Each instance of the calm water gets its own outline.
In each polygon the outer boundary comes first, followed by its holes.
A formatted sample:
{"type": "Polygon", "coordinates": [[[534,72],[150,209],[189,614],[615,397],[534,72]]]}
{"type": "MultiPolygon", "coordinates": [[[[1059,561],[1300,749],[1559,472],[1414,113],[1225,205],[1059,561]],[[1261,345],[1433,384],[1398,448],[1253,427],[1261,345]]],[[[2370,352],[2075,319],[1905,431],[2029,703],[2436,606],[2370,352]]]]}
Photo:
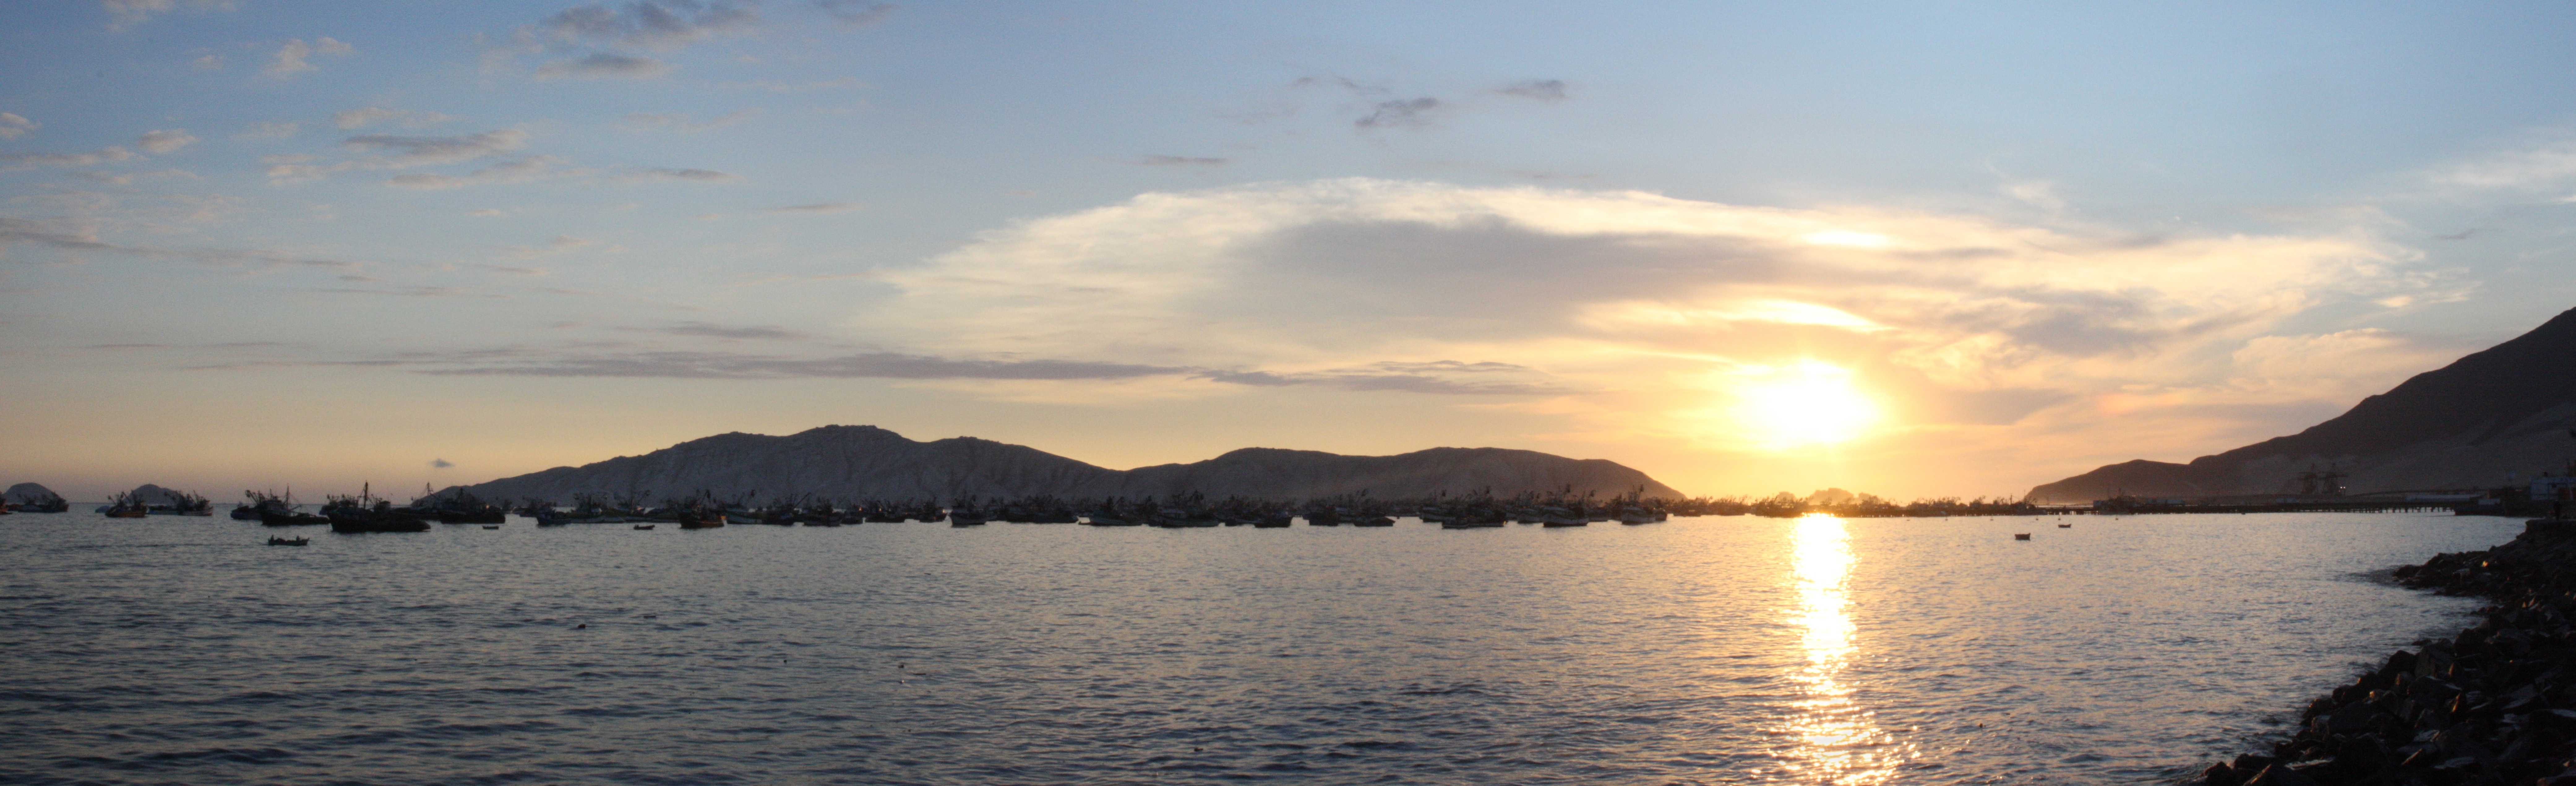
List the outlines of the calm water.
{"type": "Polygon", "coordinates": [[[262,527],[218,518],[117,521],[76,513],[0,518],[0,782],[19,783],[1478,783],[2111,783],[2167,780],[2279,730],[2280,716],[2411,638],[2455,630],[2469,602],[2411,593],[2357,574],[2510,539],[2519,521],[2410,515],[2155,516],[2130,518],[1888,520],[1705,518],[1629,527],[1442,531],[1435,527],[1153,530],[1052,525],[878,525],[636,532],[623,525],[444,527],[428,534],[335,536],[311,527],[312,547],[264,547],[262,527]]]}

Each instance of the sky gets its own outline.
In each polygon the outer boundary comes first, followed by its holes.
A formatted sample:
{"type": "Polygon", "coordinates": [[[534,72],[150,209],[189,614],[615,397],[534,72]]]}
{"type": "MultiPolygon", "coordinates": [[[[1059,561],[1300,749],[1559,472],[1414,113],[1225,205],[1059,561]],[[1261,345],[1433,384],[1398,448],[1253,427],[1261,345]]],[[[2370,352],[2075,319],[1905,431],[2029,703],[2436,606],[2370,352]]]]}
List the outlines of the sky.
{"type": "Polygon", "coordinates": [[[0,483],[35,481],[85,500],[147,482],[208,492],[293,487],[299,494],[468,483],[645,452],[706,435],[872,423],[917,439],[981,436],[1115,468],[1194,461],[1251,445],[1381,455],[1441,446],[1505,446],[1621,462],[1695,495],[1845,488],[1895,497],[2009,495],[2113,461],[2186,459],[2297,431],[2413,375],[2526,331],[2576,303],[2567,273],[2576,234],[2576,7],[2549,3],[1469,3],[287,2],[280,0],[65,0],[0,6],[0,483]]]}

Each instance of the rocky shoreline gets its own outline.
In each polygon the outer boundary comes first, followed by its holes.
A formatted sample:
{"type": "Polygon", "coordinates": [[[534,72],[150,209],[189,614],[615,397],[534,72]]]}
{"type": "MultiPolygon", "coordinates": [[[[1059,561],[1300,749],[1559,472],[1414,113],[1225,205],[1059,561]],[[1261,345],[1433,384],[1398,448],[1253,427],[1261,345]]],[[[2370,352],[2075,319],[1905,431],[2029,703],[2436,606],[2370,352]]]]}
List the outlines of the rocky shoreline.
{"type": "Polygon", "coordinates": [[[2576,785],[2576,639],[2576,521],[2533,520],[2515,540],[2489,550],[2438,555],[2421,565],[2398,567],[2393,576],[2405,586],[2493,600],[2479,612],[2484,620],[2447,641],[2428,640],[2390,655],[2380,667],[2312,702],[2302,714],[2300,730],[2265,754],[2248,754],[2209,767],[2194,781],[2214,786],[2458,786],[2496,784],[2576,785]]]}

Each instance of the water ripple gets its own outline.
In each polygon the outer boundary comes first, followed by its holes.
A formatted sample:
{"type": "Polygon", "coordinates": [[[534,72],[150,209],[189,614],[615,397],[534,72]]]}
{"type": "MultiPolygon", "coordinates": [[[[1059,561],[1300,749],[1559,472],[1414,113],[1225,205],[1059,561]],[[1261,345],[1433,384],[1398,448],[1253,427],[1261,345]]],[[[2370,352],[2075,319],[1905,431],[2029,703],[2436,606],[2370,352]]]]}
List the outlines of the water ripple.
{"type": "Polygon", "coordinates": [[[0,783],[417,783],[1802,783],[2016,784],[2165,781],[2272,732],[2309,696],[2413,637],[2449,628],[2471,603],[2390,588],[2371,570],[2507,539],[2513,521],[2396,515],[2081,518],[2067,531],[2026,520],[1680,520],[1652,526],[1450,533],[1435,528],[1166,531],[999,524],[968,536],[936,524],[640,532],[622,528],[447,527],[414,536],[319,536],[308,548],[268,549],[257,525],[159,518],[124,523],[67,513],[0,519],[0,783]]]}

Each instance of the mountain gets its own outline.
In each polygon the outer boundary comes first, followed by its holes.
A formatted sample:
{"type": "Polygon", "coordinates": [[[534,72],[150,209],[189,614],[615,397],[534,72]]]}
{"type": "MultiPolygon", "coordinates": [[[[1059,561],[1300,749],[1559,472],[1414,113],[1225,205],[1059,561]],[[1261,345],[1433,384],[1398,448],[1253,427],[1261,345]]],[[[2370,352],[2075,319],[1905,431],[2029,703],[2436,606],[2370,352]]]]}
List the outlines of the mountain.
{"type": "Polygon", "coordinates": [[[2143,460],[2114,464],[2032,489],[2030,499],[2046,502],[2074,502],[2105,498],[2121,492],[2148,497],[2271,494],[2294,489],[2298,475],[2312,468],[2335,468],[2348,474],[2344,486],[2354,492],[2492,487],[2506,482],[2506,472],[2563,471],[2576,451],[2576,359],[2576,310],[2569,310],[2521,336],[2410,379],[2383,394],[2368,397],[2345,413],[2303,431],[2180,464],[2143,460]]]}
{"type": "Polygon", "coordinates": [[[55,493],[41,484],[29,482],[12,485],[4,492],[0,492],[0,500],[9,503],[31,503],[56,497],[55,493]]]}
{"type": "Polygon", "coordinates": [[[180,500],[180,491],[169,489],[152,484],[145,484],[132,490],[129,494],[135,499],[148,505],[176,505],[180,500]]]}
{"type": "Polygon", "coordinates": [[[1613,495],[1644,487],[1646,495],[1679,498],[1682,494],[1637,471],[1606,460],[1578,460],[1530,451],[1483,448],[1439,448],[1392,456],[1346,456],[1322,452],[1253,448],[1238,450],[1201,462],[1111,470],[1027,447],[965,437],[919,442],[873,426],[825,426],[786,436],[731,433],[689,441],[658,451],[465,486],[460,489],[488,500],[543,499],[566,503],[576,493],[643,496],[651,501],[709,490],[720,497],[810,494],[838,500],[976,496],[1141,497],[1196,492],[1215,497],[1309,498],[1366,491],[1381,498],[1467,493],[1489,487],[1498,495],[1567,488],[1613,495]]]}

